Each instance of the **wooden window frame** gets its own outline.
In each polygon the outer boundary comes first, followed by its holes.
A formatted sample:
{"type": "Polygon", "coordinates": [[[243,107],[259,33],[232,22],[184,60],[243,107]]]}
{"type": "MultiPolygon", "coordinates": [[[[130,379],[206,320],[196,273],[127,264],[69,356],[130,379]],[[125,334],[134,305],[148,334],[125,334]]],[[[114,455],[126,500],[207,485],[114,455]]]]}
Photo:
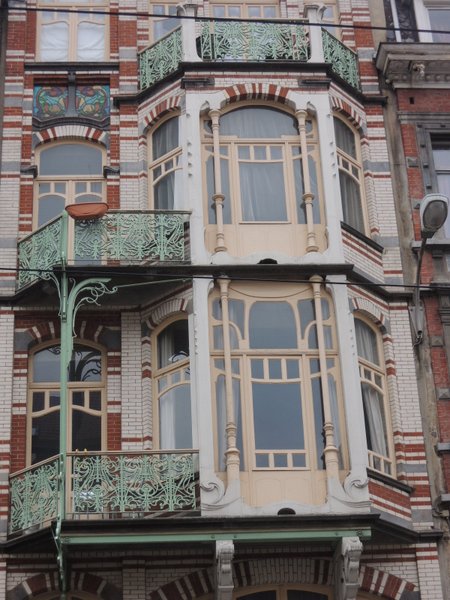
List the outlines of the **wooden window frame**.
{"type": "MultiPolygon", "coordinates": [[[[182,146],[180,142],[180,115],[177,113],[171,113],[161,120],[149,131],[147,140],[148,146],[148,183],[149,205],[151,209],[155,210],[155,197],[154,190],[155,184],[162,180],[164,175],[171,172],[176,173],[176,171],[182,172],[183,167],[182,162],[182,146]],[[152,154],[153,145],[152,140],[153,136],[159,128],[172,119],[176,119],[178,124],[178,139],[179,145],[165,154],[154,160],[152,154]],[[161,175],[154,180],[154,172],[161,167],[161,175]],[[165,164],[173,160],[173,167],[165,170],[165,164]]],[[[173,205],[175,206],[176,196],[176,189],[174,189],[173,205]]]]}
{"type": "MultiPolygon", "coordinates": [[[[84,383],[82,382],[68,382],[67,438],[67,451],[71,453],[72,439],[72,421],[73,403],[72,405],[73,392],[80,391],[86,392],[95,391],[99,391],[101,395],[101,407],[100,411],[85,407],[83,411],[101,417],[101,451],[106,450],[107,446],[107,422],[106,399],[106,357],[104,349],[98,345],[89,341],[81,340],[75,340],[74,345],[77,345],[96,350],[100,353],[101,361],[101,380],[97,382],[84,383]]],[[[33,396],[34,392],[44,392],[46,396],[46,405],[48,395],[53,391],[60,391],[60,381],[37,383],[33,382],[34,370],[34,358],[36,354],[45,349],[60,345],[59,340],[52,340],[51,342],[39,345],[29,354],[28,392],[27,429],[26,452],[26,465],[32,465],[32,438],[33,418],[35,414],[33,411],[33,396]]],[[[42,415],[60,411],[60,404],[56,407],[51,407],[47,406],[43,411],[37,411],[42,415]]],[[[85,449],[77,449],[82,452],[85,449]]]]}

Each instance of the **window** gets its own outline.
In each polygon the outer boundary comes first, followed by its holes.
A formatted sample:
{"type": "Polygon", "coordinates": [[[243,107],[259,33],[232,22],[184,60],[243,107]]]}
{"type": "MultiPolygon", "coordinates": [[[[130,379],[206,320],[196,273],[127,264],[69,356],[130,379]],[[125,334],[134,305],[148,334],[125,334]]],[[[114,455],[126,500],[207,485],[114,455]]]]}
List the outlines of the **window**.
{"type": "MultiPolygon", "coordinates": [[[[68,380],[68,451],[84,450],[97,451],[103,449],[105,437],[103,433],[104,425],[104,375],[102,352],[96,348],[76,343],[69,367],[68,380]]],[[[59,453],[60,369],[60,345],[54,345],[37,350],[30,359],[30,369],[28,425],[29,434],[28,461],[32,464],[46,459],[59,453]]]]}
{"type": "Polygon", "coordinates": [[[107,9],[107,5],[104,0],[61,0],[57,3],[51,0],[44,0],[39,3],[40,7],[48,9],[56,9],[42,12],[38,12],[38,59],[42,61],[101,61],[106,59],[106,15],[97,13],[107,9]],[[64,12],[64,8],[73,11],[81,10],[90,12],[64,12]]]}
{"type": "Polygon", "coordinates": [[[353,130],[340,119],[335,117],[334,123],[337,151],[340,187],[344,222],[364,234],[366,230],[364,214],[362,189],[363,187],[360,150],[357,137],[353,130]]]}
{"type": "Polygon", "coordinates": [[[365,322],[360,319],[355,319],[355,326],[359,363],[361,386],[367,443],[369,454],[369,466],[374,469],[390,475],[393,474],[391,436],[388,437],[388,413],[386,405],[386,379],[381,339],[379,333],[365,322]]]}
{"type": "MultiPolygon", "coordinates": [[[[246,106],[223,114],[220,118],[220,155],[222,192],[225,196],[223,212],[224,223],[253,223],[257,222],[306,223],[306,211],[303,199],[304,188],[303,184],[302,161],[306,159],[302,154],[297,122],[292,115],[267,106],[246,106]]],[[[203,138],[206,167],[206,178],[208,198],[209,222],[215,223],[215,209],[211,200],[215,192],[214,181],[214,158],[211,123],[206,119],[203,125],[203,138]]],[[[317,137],[314,123],[308,119],[306,126],[308,161],[312,191],[314,195],[313,210],[314,223],[320,223],[320,206],[317,200],[318,190],[316,161],[317,137]]]]}
{"type": "Polygon", "coordinates": [[[450,34],[440,33],[442,31],[450,31],[450,8],[447,0],[444,3],[439,1],[427,4],[428,12],[430,23],[431,34],[433,42],[450,43],[450,34]]]}
{"type": "Polygon", "coordinates": [[[172,210],[175,205],[177,197],[180,193],[181,189],[181,148],[179,144],[179,119],[176,117],[167,120],[155,129],[151,136],[149,145],[150,155],[149,180],[151,204],[154,209],[159,210],[172,210]]]}
{"type": "MultiPolygon", "coordinates": [[[[434,173],[436,180],[436,187],[439,192],[450,198],[450,141],[448,139],[442,139],[436,138],[431,140],[434,173]]],[[[444,225],[444,230],[446,237],[450,237],[450,218],[448,218],[444,225]]]]}
{"type": "Polygon", "coordinates": [[[104,191],[103,168],[103,151],[99,146],[92,144],[68,143],[56,144],[43,145],[38,152],[38,178],[35,184],[35,199],[34,222],[35,227],[39,227],[60,214],[66,205],[80,202],[103,202],[104,191]]]}
{"type": "Polygon", "coordinates": [[[177,12],[177,7],[180,5],[178,1],[154,4],[150,2],[149,7],[149,12],[152,14],[157,16],[151,18],[150,23],[150,43],[153,43],[160,39],[175,29],[181,24],[180,20],[176,18],[177,12]]]}
{"type": "Polygon", "coordinates": [[[191,408],[190,381],[189,350],[188,322],[184,319],[175,321],[164,328],[156,337],[156,353],[155,392],[157,400],[159,444],[159,449],[187,449],[192,447],[192,431],[191,408]]]}
{"type": "Polygon", "coordinates": [[[255,591],[255,592],[237,596],[237,600],[328,600],[328,593],[321,593],[317,591],[290,589],[285,589],[285,586],[278,586],[277,589],[271,589],[260,591],[255,591]]]}
{"type": "Polygon", "coordinates": [[[279,17],[279,4],[272,2],[259,2],[255,3],[249,2],[242,3],[230,2],[211,2],[211,16],[217,18],[229,18],[266,19],[273,19],[279,17]]]}
{"type": "MultiPolygon", "coordinates": [[[[321,301],[322,321],[328,370],[323,374],[320,368],[317,329],[317,318],[312,294],[306,289],[300,292],[292,290],[292,295],[275,298],[273,291],[266,297],[250,293],[241,293],[233,289],[228,302],[232,384],[235,418],[237,425],[237,442],[241,457],[241,470],[312,470],[324,468],[323,409],[323,383],[326,379],[335,429],[335,443],[341,449],[337,383],[338,370],[334,323],[330,299],[324,296],[321,301]]],[[[212,300],[212,363],[216,402],[218,461],[220,471],[225,469],[224,454],[226,447],[225,367],[222,306],[219,297],[212,300]]]]}

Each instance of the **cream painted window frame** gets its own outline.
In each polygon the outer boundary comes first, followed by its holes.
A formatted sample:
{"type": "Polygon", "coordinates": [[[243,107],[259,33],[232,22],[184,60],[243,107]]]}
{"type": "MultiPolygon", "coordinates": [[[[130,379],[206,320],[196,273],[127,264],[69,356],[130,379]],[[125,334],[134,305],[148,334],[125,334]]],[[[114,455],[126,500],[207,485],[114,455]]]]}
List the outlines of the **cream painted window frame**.
{"type": "MultiPolygon", "coordinates": [[[[240,138],[236,136],[225,136],[220,133],[220,120],[219,131],[220,155],[221,160],[228,160],[228,167],[230,198],[224,200],[230,202],[230,223],[236,225],[258,225],[262,224],[285,225],[298,225],[300,210],[299,204],[302,199],[296,197],[295,184],[295,162],[302,159],[302,144],[300,134],[293,136],[283,136],[279,138],[240,138]],[[285,187],[285,194],[286,220],[272,221],[244,220],[243,216],[240,189],[239,172],[239,164],[245,160],[239,158],[238,149],[245,146],[260,147],[278,147],[282,149],[282,158],[278,160],[283,166],[283,179],[285,187]],[[300,148],[300,153],[295,155],[293,148],[300,148]],[[227,154],[221,152],[226,148],[227,154]]],[[[314,223],[314,227],[324,222],[323,205],[321,199],[323,194],[317,125],[314,119],[308,118],[307,122],[312,124],[311,133],[305,135],[308,151],[308,157],[314,158],[317,177],[318,197],[314,197],[314,202],[319,204],[319,223],[314,223]]],[[[208,134],[205,123],[211,119],[207,115],[202,118],[201,127],[203,178],[205,193],[207,197],[205,221],[210,225],[215,224],[209,222],[208,207],[212,200],[208,195],[207,185],[206,164],[209,157],[215,158],[213,136],[212,132],[208,134]]],[[[274,104],[260,104],[249,102],[243,102],[229,110],[225,111],[219,116],[247,107],[266,108],[282,112],[295,119],[295,115],[274,104]]],[[[248,160],[244,162],[256,163],[265,162],[248,160]]],[[[304,186],[304,169],[302,169],[301,175],[304,186]]],[[[225,188],[222,180],[222,190],[225,188]]]]}
{"type": "Polygon", "coordinates": [[[386,437],[388,456],[383,455],[368,449],[369,468],[394,478],[396,477],[395,451],[393,441],[393,433],[387,383],[387,376],[385,362],[385,349],[380,330],[370,321],[360,314],[355,314],[354,319],[360,321],[373,331],[376,337],[377,349],[377,353],[380,361],[379,365],[366,360],[358,355],[358,365],[361,383],[367,383],[382,396],[386,431],[384,432],[386,437]],[[375,382],[378,376],[380,383],[375,382]],[[381,468],[376,467],[378,462],[381,468]],[[370,374],[366,376],[365,371],[370,374]]]}
{"type": "Polygon", "coordinates": [[[209,10],[211,18],[224,18],[247,19],[261,20],[268,19],[275,19],[280,18],[280,3],[272,0],[257,0],[253,2],[250,0],[243,2],[238,2],[231,0],[219,0],[217,1],[210,1],[209,6],[209,10]],[[275,16],[266,16],[262,14],[259,16],[251,16],[249,9],[258,7],[264,14],[264,8],[267,7],[275,8],[275,16]],[[237,16],[230,16],[230,8],[239,8],[241,13],[237,16]],[[214,9],[218,7],[224,7],[224,14],[220,16],[216,14],[214,9]]]}
{"type": "MultiPolygon", "coordinates": [[[[245,291],[233,286],[231,281],[229,300],[242,300],[244,304],[244,336],[240,336],[234,323],[230,322],[230,329],[234,329],[239,341],[239,349],[231,349],[231,361],[238,361],[239,373],[234,370],[231,377],[240,381],[240,397],[243,451],[244,455],[245,471],[324,471],[325,467],[319,469],[314,418],[313,393],[310,381],[321,376],[322,372],[311,373],[311,360],[319,360],[319,348],[308,348],[308,337],[310,329],[317,321],[310,322],[302,339],[301,334],[301,325],[297,305],[298,300],[313,300],[313,289],[304,285],[300,291],[286,288],[286,292],[274,297],[272,293],[264,297],[264,290],[260,288],[250,295],[245,291]],[[284,379],[286,383],[294,380],[299,382],[301,393],[302,422],[304,442],[304,449],[293,449],[289,450],[277,449],[257,451],[255,445],[252,382],[256,379],[252,374],[252,360],[263,360],[265,372],[269,369],[268,360],[297,360],[300,367],[298,378],[284,379]],[[250,348],[249,332],[249,320],[251,305],[260,301],[286,302],[292,309],[295,320],[298,345],[296,349],[262,349],[250,348]],[[269,456],[269,467],[256,467],[256,454],[305,454],[305,466],[293,467],[292,457],[287,457],[288,467],[273,466],[275,456],[269,456]]],[[[342,459],[345,466],[347,453],[343,404],[342,399],[339,356],[337,347],[336,326],[332,298],[328,293],[320,296],[327,299],[330,307],[330,317],[322,322],[331,328],[333,349],[326,349],[327,360],[333,360],[335,364],[327,369],[327,378],[332,375],[336,384],[339,429],[342,459]]],[[[217,367],[215,360],[224,361],[224,350],[214,348],[214,327],[223,327],[223,320],[213,318],[213,302],[221,299],[215,291],[210,298],[211,382],[214,401],[215,424],[216,464],[220,466],[218,435],[218,412],[215,385],[220,375],[226,376],[225,363],[223,370],[217,367]]],[[[274,382],[283,382],[272,378],[274,382]]]]}
{"type": "MultiPolygon", "coordinates": [[[[51,147],[73,144],[84,146],[93,146],[101,151],[102,159],[102,170],[105,165],[106,157],[106,151],[104,147],[96,144],[74,140],[58,142],[52,142],[48,144],[41,144],[36,150],[35,162],[38,167],[38,174],[34,182],[32,228],[35,230],[56,218],[56,217],[38,226],[39,202],[42,197],[49,194],[53,194],[53,191],[40,193],[40,184],[49,184],[52,191],[57,183],[65,184],[66,188],[65,192],[59,192],[55,195],[65,196],[65,206],[75,203],[76,195],[76,183],[87,183],[88,189],[92,183],[101,183],[101,193],[94,192],[92,195],[98,195],[98,202],[106,202],[106,181],[102,173],[93,175],[72,175],[68,174],[56,175],[40,175],[40,167],[41,153],[47,150],[51,147]]],[[[81,192],[77,195],[84,195],[92,192],[81,192]]]]}
{"type": "Polygon", "coordinates": [[[149,44],[152,45],[169,34],[180,26],[181,22],[180,20],[173,23],[173,27],[171,27],[161,35],[155,35],[155,25],[159,22],[176,18],[177,10],[180,5],[180,0],[164,0],[160,2],[149,2],[149,14],[155,14],[155,7],[163,7],[165,13],[160,16],[149,17],[149,44]]]}
{"type": "MultiPolygon", "coordinates": [[[[67,440],[67,451],[71,453],[72,441],[72,421],[73,403],[72,405],[73,392],[80,391],[87,392],[87,398],[90,391],[99,391],[101,395],[101,411],[96,411],[95,409],[83,408],[83,412],[101,417],[101,452],[107,449],[107,421],[106,398],[106,356],[103,348],[88,341],[82,340],[75,340],[74,344],[93,349],[99,351],[101,358],[101,380],[93,385],[91,383],[75,382],[68,382],[67,440]]],[[[58,346],[60,342],[57,340],[52,340],[51,342],[39,345],[30,353],[28,361],[28,396],[26,448],[26,462],[27,466],[31,465],[32,453],[32,438],[33,418],[35,414],[33,411],[33,396],[34,392],[44,392],[46,397],[45,402],[48,403],[47,398],[48,394],[54,391],[60,391],[60,382],[47,382],[37,383],[33,382],[34,364],[34,356],[39,352],[47,348],[58,346]]],[[[38,411],[40,416],[54,412],[59,412],[60,408],[60,404],[55,407],[47,407],[42,411],[38,411]]],[[[74,409],[78,411],[81,407],[74,409]]],[[[81,451],[85,449],[77,449],[81,451]]]]}
{"type": "MultiPolygon", "coordinates": [[[[148,159],[148,185],[149,205],[151,209],[155,210],[155,203],[154,190],[155,184],[162,180],[164,175],[172,172],[176,174],[177,171],[182,172],[182,158],[183,150],[180,141],[180,114],[176,113],[171,113],[157,123],[149,132],[147,137],[148,159]],[[178,139],[179,145],[165,154],[154,160],[152,155],[153,141],[153,136],[159,128],[172,119],[176,119],[178,123],[178,139]],[[154,181],[154,173],[157,168],[161,168],[161,173],[154,181]],[[173,162],[173,166],[165,171],[165,163],[173,162]]],[[[175,205],[176,195],[176,188],[174,192],[173,204],[175,205]]]]}
{"type": "MultiPolygon", "coordinates": [[[[67,59],[56,59],[46,58],[44,62],[99,62],[96,60],[78,58],[77,30],[78,20],[90,20],[87,13],[81,13],[80,15],[75,12],[67,13],[67,18],[62,18],[65,9],[76,11],[80,10],[97,11],[105,11],[105,14],[109,9],[109,2],[106,0],[100,0],[96,3],[95,0],[77,1],[76,0],[64,2],[51,2],[51,0],[38,1],[39,8],[45,8],[45,12],[38,11],[37,16],[37,28],[36,26],[37,39],[36,56],[38,61],[42,61],[41,54],[41,30],[43,26],[53,21],[46,21],[46,17],[51,14],[51,9],[55,10],[54,16],[55,16],[54,22],[63,21],[68,22],[68,55],[67,59]]],[[[109,30],[109,19],[106,13],[103,17],[103,34],[104,47],[103,56],[101,60],[105,61],[109,59],[109,43],[110,39],[109,30]]],[[[100,19],[102,15],[94,13],[92,22],[100,24],[100,19]]]]}
{"type": "MultiPolygon", "coordinates": [[[[334,113],[333,118],[340,121],[346,126],[348,130],[352,132],[355,143],[356,158],[350,155],[336,145],[336,151],[339,175],[340,176],[341,171],[347,174],[357,183],[359,190],[360,203],[363,222],[363,230],[356,229],[361,233],[367,236],[369,235],[369,222],[367,204],[365,191],[364,172],[362,164],[362,155],[360,137],[358,132],[346,119],[334,113]],[[344,167],[344,161],[349,162],[349,167],[344,167]],[[354,174],[356,169],[357,175],[354,174]]],[[[350,226],[353,226],[349,223],[347,223],[344,218],[344,222],[350,226]]],[[[342,204],[344,204],[344,199],[342,198],[342,204]]]]}
{"type": "MultiPolygon", "coordinates": [[[[161,368],[158,367],[158,336],[169,326],[178,321],[185,321],[188,326],[188,318],[184,315],[176,315],[165,321],[152,332],[151,342],[152,354],[152,371],[153,427],[152,435],[153,443],[153,447],[161,449],[160,444],[160,397],[170,389],[177,387],[177,385],[188,383],[190,388],[191,426],[193,422],[192,415],[192,390],[190,373],[191,371],[191,360],[190,353],[185,359],[179,360],[171,364],[161,368]],[[168,385],[162,389],[161,381],[168,380],[168,385]],[[178,381],[175,380],[179,377],[178,381]]],[[[191,452],[192,448],[185,448],[191,452]]],[[[191,346],[191,342],[189,338],[189,346],[191,346]]],[[[192,440],[194,438],[192,430],[192,440]]]]}

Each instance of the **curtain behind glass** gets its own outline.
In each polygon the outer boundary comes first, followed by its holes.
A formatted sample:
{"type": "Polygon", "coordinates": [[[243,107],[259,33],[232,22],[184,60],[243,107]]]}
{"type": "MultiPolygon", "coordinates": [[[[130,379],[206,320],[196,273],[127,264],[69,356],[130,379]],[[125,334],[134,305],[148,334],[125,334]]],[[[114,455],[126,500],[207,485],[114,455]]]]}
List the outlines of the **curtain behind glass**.
{"type": "Polygon", "coordinates": [[[339,174],[343,213],[343,221],[358,231],[364,232],[364,221],[361,203],[360,188],[353,178],[341,169],[339,174]]]}
{"type": "Polygon", "coordinates": [[[377,391],[368,384],[362,382],[361,386],[363,401],[363,405],[368,449],[376,453],[384,456],[388,456],[388,447],[387,443],[383,397],[377,391]]]}
{"type": "Polygon", "coordinates": [[[355,136],[352,130],[347,126],[340,119],[334,118],[334,123],[336,142],[337,147],[343,151],[350,156],[356,159],[356,151],[355,136]]]}
{"type": "Polygon", "coordinates": [[[380,362],[378,352],[376,333],[367,325],[359,319],[355,319],[355,326],[356,340],[358,352],[358,356],[374,364],[380,365],[380,362]]]}
{"type": "Polygon", "coordinates": [[[283,167],[282,163],[244,163],[240,162],[239,167],[242,215],[243,221],[287,221],[283,167]]]}
{"type": "Polygon", "coordinates": [[[178,118],[174,118],[167,121],[155,130],[152,136],[152,160],[154,161],[178,147],[179,143],[178,130],[178,118]]]}
{"type": "Polygon", "coordinates": [[[297,124],[294,118],[286,113],[271,108],[263,107],[245,107],[224,114],[220,119],[220,134],[226,136],[231,135],[235,135],[241,138],[266,138],[279,139],[282,135],[297,136],[298,134],[297,124]]]}
{"type": "Polygon", "coordinates": [[[160,419],[160,449],[185,449],[192,448],[192,433],[191,412],[190,385],[186,383],[173,388],[167,392],[161,395],[159,407],[160,419]]]}
{"type": "Polygon", "coordinates": [[[77,39],[77,58],[81,61],[100,61],[104,59],[105,53],[105,25],[103,24],[85,21],[78,24],[77,39]]]}
{"type": "Polygon", "coordinates": [[[40,34],[40,59],[43,61],[67,61],[69,56],[68,54],[69,40],[69,27],[67,23],[63,22],[55,22],[57,23],[42,24],[40,34]]]}

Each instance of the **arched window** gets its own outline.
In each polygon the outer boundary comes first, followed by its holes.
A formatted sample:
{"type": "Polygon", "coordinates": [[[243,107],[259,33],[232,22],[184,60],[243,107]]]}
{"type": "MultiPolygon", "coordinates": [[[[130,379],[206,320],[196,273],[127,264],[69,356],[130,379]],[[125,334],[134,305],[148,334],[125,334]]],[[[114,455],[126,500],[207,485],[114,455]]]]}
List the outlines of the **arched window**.
{"type": "MultiPolygon", "coordinates": [[[[104,425],[104,373],[102,353],[99,349],[75,342],[73,353],[68,372],[68,396],[67,451],[102,450],[105,444],[104,425]]],[[[32,464],[46,459],[59,453],[60,409],[60,345],[52,345],[39,349],[33,353],[30,359],[28,426],[28,462],[32,464]]]]}
{"type": "MultiPolygon", "coordinates": [[[[297,121],[293,115],[268,106],[246,106],[221,114],[219,130],[220,141],[221,191],[225,197],[223,211],[224,223],[306,223],[306,212],[303,200],[304,188],[302,166],[303,157],[297,121]]],[[[208,198],[209,222],[216,223],[216,216],[212,199],[215,194],[213,136],[210,121],[206,117],[202,130],[206,167],[206,179],[208,198]]],[[[318,200],[317,170],[316,166],[317,134],[313,120],[306,120],[307,148],[311,190],[314,195],[313,210],[314,223],[320,223],[320,204],[318,200]]]]}
{"type": "Polygon", "coordinates": [[[149,178],[151,207],[156,210],[172,210],[176,204],[176,200],[181,190],[181,149],[179,139],[179,121],[178,116],[165,121],[154,130],[151,134],[149,142],[149,178]]]}
{"type": "Polygon", "coordinates": [[[353,130],[339,118],[335,117],[334,123],[339,171],[339,178],[344,222],[362,233],[366,233],[363,187],[363,183],[359,140],[353,130]]]}
{"type": "Polygon", "coordinates": [[[50,10],[55,8],[55,3],[50,0],[41,0],[39,6],[48,10],[38,13],[38,21],[37,36],[38,42],[37,55],[39,61],[103,61],[108,57],[107,44],[107,16],[101,12],[106,10],[108,6],[107,0],[69,0],[64,2],[64,8],[72,12],[65,12],[62,6],[58,6],[58,10],[50,10]]]}
{"type": "Polygon", "coordinates": [[[94,144],[70,142],[64,143],[47,144],[38,149],[37,157],[38,171],[38,177],[35,184],[35,197],[34,226],[39,227],[60,214],[66,205],[80,202],[103,202],[104,194],[103,163],[104,155],[101,146],[94,144]]]}
{"type": "Polygon", "coordinates": [[[159,449],[187,449],[192,447],[192,430],[191,407],[188,322],[186,319],[175,321],[168,325],[156,335],[156,351],[155,355],[156,367],[154,383],[157,402],[159,449]]]}
{"type": "MultiPolygon", "coordinates": [[[[316,312],[311,292],[306,289],[276,298],[272,289],[265,299],[262,289],[261,295],[242,293],[234,289],[228,301],[231,354],[232,390],[238,434],[238,447],[241,452],[241,470],[283,469],[288,470],[315,470],[324,468],[323,409],[323,377],[327,380],[331,410],[335,428],[335,442],[341,449],[340,418],[338,404],[338,362],[331,301],[326,295],[321,300],[322,328],[327,358],[327,372],[322,374],[320,367],[316,312]]],[[[225,371],[222,308],[220,298],[212,300],[212,335],[213,379],[216,391],[217,437],[219,468],[224,469],[224,454],[226,447],[225,416],[225,371]]]]}
{"type": "Polygon", "coordinates": [[[361,387],[367,442],[369,453],[369,464],[371,468],[392,475],[393,471],[392,456],[392,437],[389,424],[389,413],[386,404],[386,378],[382,343],[379,332],[360,318],[355,318],[355,327],[359,364],[361,387]]]}

